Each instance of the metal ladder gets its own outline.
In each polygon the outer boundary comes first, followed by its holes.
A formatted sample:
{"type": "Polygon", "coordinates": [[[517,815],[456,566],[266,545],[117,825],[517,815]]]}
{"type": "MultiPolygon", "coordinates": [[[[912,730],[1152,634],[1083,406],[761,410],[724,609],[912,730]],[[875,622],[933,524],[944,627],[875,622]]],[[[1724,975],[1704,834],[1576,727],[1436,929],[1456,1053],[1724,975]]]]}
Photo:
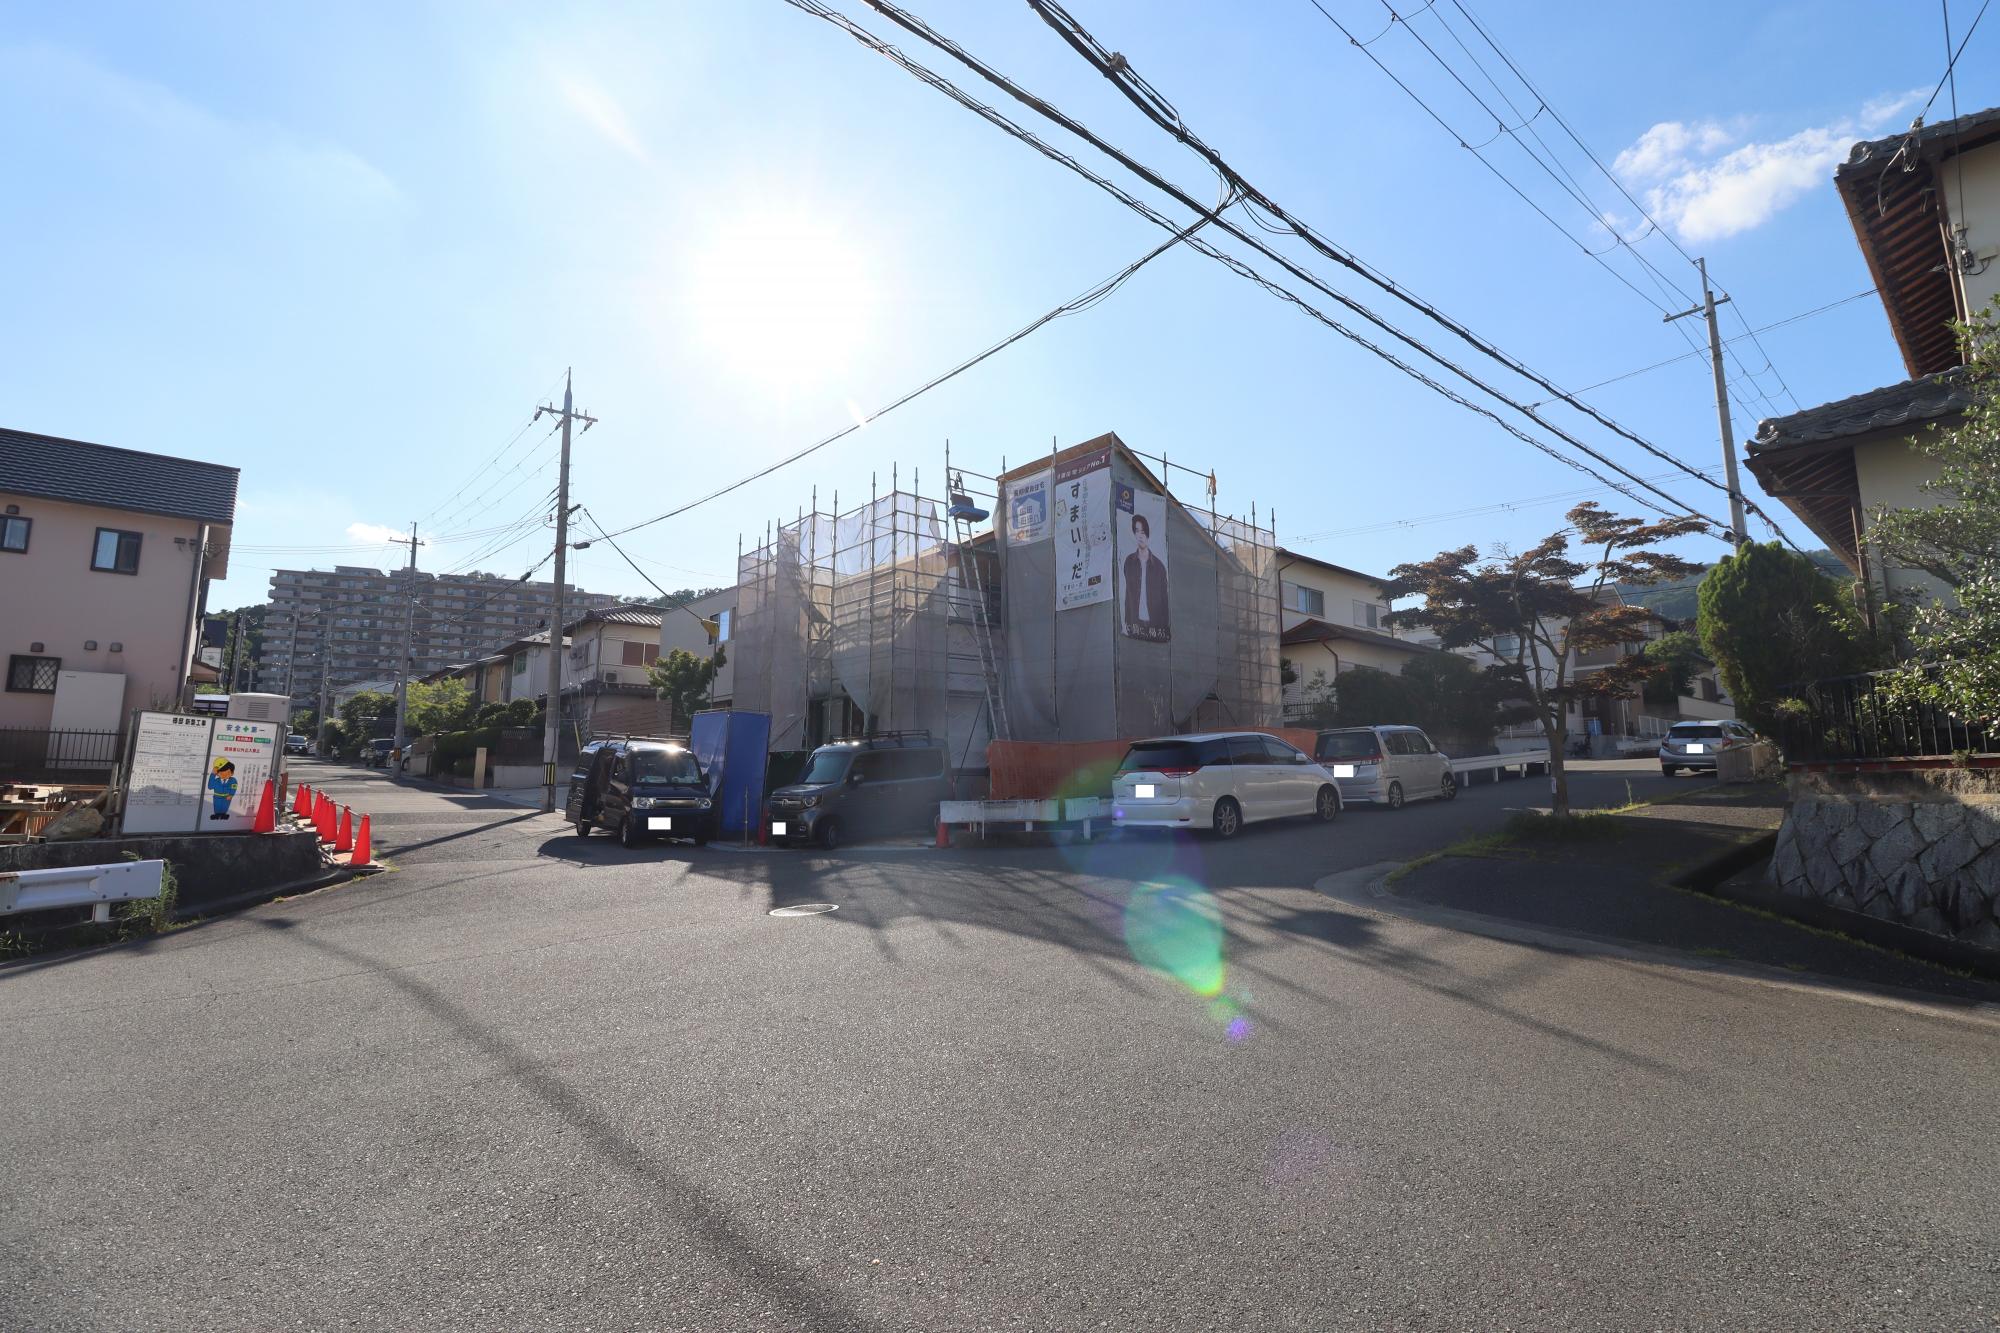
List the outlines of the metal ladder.
{"type": "Polygon", "coordinates": [[[978,560],[971,554],[972,526],[986,517],[965,495],[961,484],[947,489],[951,492],[948,512],[952,520],[961,576],[970,593],[973,606],[969,618],[993,739],[1006,739],[1009,731],[997,662],[991,635],[992,604],[978,560]]]}

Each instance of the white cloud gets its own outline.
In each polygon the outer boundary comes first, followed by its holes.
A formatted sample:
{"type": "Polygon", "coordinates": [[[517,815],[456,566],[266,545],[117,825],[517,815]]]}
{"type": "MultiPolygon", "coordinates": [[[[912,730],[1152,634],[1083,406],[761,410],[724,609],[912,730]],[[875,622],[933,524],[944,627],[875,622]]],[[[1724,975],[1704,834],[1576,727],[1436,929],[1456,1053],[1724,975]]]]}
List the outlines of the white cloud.
{"type": "Polygon", "coordinates": [[[358,543],[379,543],[406,539],[401,530],[388,528],[381,525],[362,522],[356,522],[348,525],[345,530],[346,535],[358,543]]]}
{"type": "Polygon", "coordinates": [[[649,160],[649,154],[619,104],[598,84],[575,76],[559,74],[557,82],[565,98],[575,110],[585,118],[600,135],[631,156],[642,162],[649,160]]]}
{"type": "Polygon", "coordinates": [[[1912,92],[1870,98],[1857,115],[1800,130],[1782,139],[1742,141],[1741,132],[1718,120],[1656,123],[1616,157],[1613,168],[1644,194],[1650,211],[1669,229],[1692,243],[1721,239],[1755,228],[1809,192],[1827,183],[1831,172],[1857,138],[1883,131],[1923,95],[1912,92]]]}
{"type": "Polygon", "coordinates": [[[207,190],[221,186],[316,213],[333,207],[375,213],[400,201],[400,190],[389,176],[355,152],[337,144],[313,140],[272,122],[224,118],[162,83],[135,77],[98,63],[74,49],[43,43],[0,46],[0,83],[77,124],[90,123],[137,154],[165,161],[207,190]]]}

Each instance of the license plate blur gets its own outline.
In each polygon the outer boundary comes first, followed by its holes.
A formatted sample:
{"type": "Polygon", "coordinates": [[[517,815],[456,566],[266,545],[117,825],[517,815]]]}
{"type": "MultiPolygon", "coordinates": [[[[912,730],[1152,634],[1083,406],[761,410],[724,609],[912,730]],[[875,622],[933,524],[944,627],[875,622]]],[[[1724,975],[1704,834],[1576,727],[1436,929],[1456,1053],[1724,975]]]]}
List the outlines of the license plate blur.
{"type": "Polygon", "coordinates": [[[1153,799],[1156,795],[1156,784],[1136,784],[1134,790],[1135,799],[1153,799]]]}
{"type": "Polygon", "coordinates": [[[648,819],[648,829],[654,831],[672,830],[672,817],[653,816],[648,819]]]}
{"type": "Polygon", "coordinates": [[[1351,764],[1338,764],[1333,766],[1332,773],[1337,778],[1350,778],[1355,776],[1355,766],[1351,764]]]}
{"type": "Polygon", "coordinates": [[[770,824],[772,836],[782,837],[786,835],[788,827],[786,821],[774,821],[770,824]]]}
{"type": "Polygon", "coordinates": [[[1690,754],[1702,754],[1706,753],[1706,746],[1702,744],[1689,744],[1686,748],[1686,752],[1690,754]]]}

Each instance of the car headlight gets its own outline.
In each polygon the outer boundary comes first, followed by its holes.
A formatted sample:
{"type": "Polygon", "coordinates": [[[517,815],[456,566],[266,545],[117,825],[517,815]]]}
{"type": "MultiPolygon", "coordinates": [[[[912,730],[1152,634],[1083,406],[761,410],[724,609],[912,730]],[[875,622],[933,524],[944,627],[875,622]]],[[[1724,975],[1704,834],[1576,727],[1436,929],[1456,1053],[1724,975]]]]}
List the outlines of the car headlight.
{"type": "Polygon", "coordinates": [[[712,806],[712,799],[703,796],[698,803],[698,807],[703,810],[709,810],[712,806]]]}
{"type": "Polygon", "coordinates": [[[801,803],[803,808],[811,808],[816,807],[819,803],[819,797],[816,795],[809,795],[804,797],[801,803]]]}
{"type": "Polygon", "coordinates": [[[632,803],[633,808],[642,810],[654,808],[656,802],[655,798],[647,796],[638,796],[633,798],[632,803]]]}

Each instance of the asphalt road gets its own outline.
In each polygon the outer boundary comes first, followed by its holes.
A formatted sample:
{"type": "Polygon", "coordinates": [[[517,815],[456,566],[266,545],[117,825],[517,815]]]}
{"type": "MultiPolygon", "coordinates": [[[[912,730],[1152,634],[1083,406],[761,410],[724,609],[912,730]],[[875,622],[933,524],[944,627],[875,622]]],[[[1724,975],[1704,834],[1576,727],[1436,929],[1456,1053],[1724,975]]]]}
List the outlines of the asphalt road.
{"type": "MultiPolygon", "coordinates": [[[[334,789],[369,810],[395,872],[221,919],[156,942],[0,971],[8,1078],[0,1083],[0,1327],[30,1329],[512,1328],[691,1329],[1972,1328],[2000,1319],[2000,1030],[1978,1015],[1461,935],[1334,902],[1310,886],[1329,871],[1403,857],[1489,826],[1535,792],[1526,782],[1469,790],[1454,806],[1346,814],[1333,826],[1256,827],[1232,845],[1150,838],[1062,848],[805,852],[619,848],[532,812],[339,770],[334,789]],[[831,914],[773,918],[773,905],[837,902],[831,914]]],[[[1624,771],[1582,777],[1593,800],[1624,800],[1624,771]]],[[[1635,766],[1638,795],[1661,779],[1635,766]]]]}

